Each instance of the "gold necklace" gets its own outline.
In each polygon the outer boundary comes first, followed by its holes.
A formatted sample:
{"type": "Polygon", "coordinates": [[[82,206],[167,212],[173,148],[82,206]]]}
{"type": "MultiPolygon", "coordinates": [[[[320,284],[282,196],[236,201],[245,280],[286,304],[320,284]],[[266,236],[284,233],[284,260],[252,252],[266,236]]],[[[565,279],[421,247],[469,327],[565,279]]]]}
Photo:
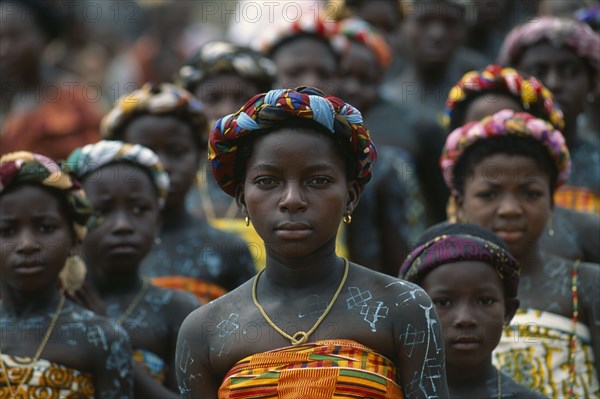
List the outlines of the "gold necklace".
{"type": "Polygon", "coordinates": [[[265,269],[261,270],[255,278],[252,289],[252,296],[254,303],[270,326],[287,339],[290,340],[291,344],[295,346],[307,342],[308,338],[317,328],[331,310],[339,295],[347,279],[349,268],[349,263],[347,259],[344,259],[345,263],[345,268],[342,280],[327,308],[308,332],[300,331],[296,332],[293,336],[291,336],[282,330],[271,320],[257,300],[257,287],[259,278],[265,269]]]}
{"type": "Polygon", "coordinates": [[[25,382],[28,379],[33,367],[38,361],[42,353],[45,348],[54,329],[59,316],[62,310],[65,300],[65,296],[61,292],[60,300],[54,315],[50,322],[49,326],[44,337],[31,362],[26,367],[27,371],[15,391],[13,391],[10,382],[7,369],[2,358],[2,353],[0,349],[0,362],[7,384],[11,398],[15,398],[18,393],[25,382]]]}
{"type": "Polygon", "coordinates": [[[501,399],[502,396],[501,391],[501,373],[499,368],[497,368],[497,385],[498,399],[501,399]]]}
{"type": "Polygon", "coordinates": [[[141,300],[147,289],[149,285],[149,281],[147,279],[143,279],[143,284],[136,296],[122,315],[117,319],[115,323],[119,326],[126,320],[137,306],[141,300]]]}

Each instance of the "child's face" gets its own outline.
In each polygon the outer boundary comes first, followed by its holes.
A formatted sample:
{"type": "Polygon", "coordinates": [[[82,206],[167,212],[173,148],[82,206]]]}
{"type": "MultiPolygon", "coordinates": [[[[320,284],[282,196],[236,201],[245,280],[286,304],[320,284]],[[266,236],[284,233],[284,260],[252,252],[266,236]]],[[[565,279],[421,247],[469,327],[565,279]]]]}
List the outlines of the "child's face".
{"type": "Polygon", "coordinates": [[[73,244],[73,237],[70,224],[61,206],[59,199],[41,187],[30,185],[25,185],[0,196],[0,207],[2,211],[0,215],[0,280],[3,286],[10,286],[18,290],[34,291],[52,284],[57,285],[58,275],[69,255],[70,248],[73,244]]]}
{"type": "Polygon", "coordinates": [[[507,245],[511,254],[517,258],[522,257],[534,248],[551,214],[551,197],[549,176],[529,157],[519,155],[495,154],[486,158],[475,166],[473,176],[466,177],[464,185],[464,195],[458,198],[458,214],[461,219],[486,228],[497,234],[507,245]]]}
{"type": "Polygon", "coordinates": [[[340,88],[339,95],[359,110],[364,113],[376,102],[378,86],[382,72],[381,68],[374,53],[365,46],[354,43],[352,43],[347,52],[343,55],[340,66],[340,88]]]}
{"type": "Polygon", "coordinates": [[[508,95],[492,93],[480,95],[469,104],[465,113],[465,118],[462,124],[465,124],[472,121],[479,121],[488,116],[493,115],[501,110],[508,109],[518,112],[524,112],[523,106],[516,100],[508,95]]]}
{"type": "Polygon", "coordinates": [[[491,361],[491,353],[498,343],[502,333],[502,327],[506,317],[503,287],[500,279],[493,267],[486,263],[479,261],[462,261],[439,266],[425,276],[421,284],[434,303],[443,328],[446,353],[446,361],[448,366],[459,367],[475,367],[483,364],[487,361],[491,361]]]}
{"type": "Polygon", "coordinates": [[[520,70],[537,78],[551,91],[564,114],[566,120],[574,120],[586,107],[588,93],[593,89],[585,62],[569,48],[563,47],[558,48],[546,42],[541,42],[526,49],[516,67],[520,70]]]}
{"type": "Polygon", "coordinates": [[[185,201],[185,196],[194,182],[199,160],[199,150],[190,126],[177,118],[172,116],[144,115],[131,122],[124,133],[124,140],[128,142],[142,145],[154,151],[159,157],[162,164],[169,176],[169,192],[166,207],[179,206],[185,201]]]}
{"type": "Polygon", "coordinates": [[[94,226],[90,228],[84,242],[84,254],[91,273],[102,275],[110,269],[120,270],[137,268],[140,262],[152,247],[158,229],[159,213],[156,191],[148,175],[138,166],[121,163],[115,163],[99,169],[85,178],[83,185],[95,212],[94,226]]]}
{"type": "Polygon", "coordinates": [[[330,95],[337,95],[338,86],[338,82],[336,78],[338,63],[334,55],[327,45],[314,38],[301,38],[285,44],[274,54],[273,59],[277,66],[277,82],[279,87],[293,89],[300,86],[308,86],[315,87],[330,95]]]}
{"type": "Polygon", "coordinates": [[[323,134],[304,129],[283,129],[257,139],[252,155],[247,164],[245,182],[238,192],[238,203],[246,209],[257,232],[265,242],[265,246],[283,257],[292,258],[309,255],[335,239],[338,228],[345,212],[353,210],[358,198],[358,184],[347,182],[345,162],[335,151],[333,142],[323,134]]]}
{"type": "Polygon", "coordinates": [[[205,106],[205,113],[211,125],[217,120],[225,116],[236,112],[248,100],[257,93],[260,92],[259,87],[254,83],[236,74],[230,73],[222,73],[205,79],[197,88],[194,93],[202,102],[205,106]]]}

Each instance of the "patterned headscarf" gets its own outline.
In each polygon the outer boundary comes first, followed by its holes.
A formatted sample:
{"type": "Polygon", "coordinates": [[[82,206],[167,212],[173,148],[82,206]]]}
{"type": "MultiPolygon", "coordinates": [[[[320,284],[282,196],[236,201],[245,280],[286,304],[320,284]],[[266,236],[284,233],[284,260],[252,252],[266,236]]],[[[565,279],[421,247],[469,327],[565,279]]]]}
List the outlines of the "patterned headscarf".
{"type": "Polygon", "coordinates": [[[175,80],[177,84],[192,92],[197,88],[201,81],[209,75],[223,73],[233,73],[256,84],[261,92],[272,89],[276,78],[276,64],[261,53],[248,48],[225,41],[218,40],[207,43],[188,59],[176,73],[175,80]]]}
{"type": "Polygon", "coordinates": [[[408,256],[400,268],[399,277],[411,282],[420,283],[426,275],[439,266],[462,261],[482,261],[494,267],[504,286],[505,292],[508,298],[517,298],[520,271],[520,267],[518,263],[508,251],[494,243],[483,238],[467,234],[443,234],[415,248],[408,256]]]}
{"type": "Polygon", "coordinates": [[[568,46],[580,57],[586,60],[589,65],[596,71],[600,70],[600,35],[592,30],[587,24],[572,19],[552,17],[540,17],[514,28],[505,39],[498,57],[498,64],[514,66],[521,56],[525,48],[545,40],[549,41],[554,47],[568,46]]]}
{"type": "Polygon", "coordinates": [[[454,168],[466,150],[473,144],[482,140],[500,136],[532,137],[541,143],[548,152],[551,158],[555,162],[558,174],[557,179],[557,188],[568,180],[571,166],[570,155],[563,135],[548,122],[537,118],[527,113],[516,113],[511,110],[503,110],[480,121],[470,122],[456,129],[447,137],[440,160],[440,164],[446,185],[456,194],[456,189],[454,182],[454,168]]]}
{"type": "Polygon", "coordinates": [[[385,70],[389,67],[392,59],[391,51],[384,37],[377,32],[372,26],[365,21],[358,18],[354,17],[345,19],[339,22],[339,34],[333,40],[333,44],[338,52],[343,53],[348,47],[352,41],[356,42],[365,46],[374,53],[381,68],[385,70]]]}
{"type": "Polygon", "coordinates": [[[119,98],[111,111],[105,115],[101,122],[100,133],[103,138],[119,140],[123,139],[124,129],[134,118],[143,115],[170,115],[180,118],[192,127],[193,133],[200,143],[205,142],[208,129],[208,123],[201,102],[186,90],[167,83],[156,85],[147,82],[141,88],[119,98]]]}
{"type": "Polygon", "coordinates": [[[69,169],[71,173],[82,181],[86,176],[111,163],[123,161],[137,165],[148,171],[158,192],[158,199],[159,207],[163,208],[167,198],[169,187],[169,180],[168,176],[159,160],[158,156],[151,150],[141,145],[125,143],[120,141],[112,140],[105,140],[76,149],[66,160],[66,165],[69,169]]]}
{"type": "Polygon", "coordinates": [[[265,30],[261,36],[257,41],[257,50],[270,55],[274,50],[278,48],[280,44],[296,36],[305,35],[310,35],[321,39],[330,45],[333,51],[337,53],[332,43],[332,39],[338,34],[339,26],[338,22],[326,21],[322,18],[311,15],[307,15],[291,23],[287,23],[278,27],[279,28],[265,30]]]}
{"type": "Polygon", "coordinates": [[[356,178],[362,190],[371,177],[372,168],[377,156],[377,151],[363,122],[362,115],[357,109],[334,96],[326,96],[316,88],[300,88],[296,90],[272,90],[266,93],[256,95],[234,114],[226,116],[216,122],[210,134],[209,145],[209,157],[214,175],[222,190],[234,197],[236,187],[234,173],[234,165],[237,157],[238,139],[250,135],[254,132],[264,129],[274,128],[293,118],[305,119],[313,121],[322,126],[332,134],[336,133],[348,138],[352,151],[357,155],[358,161],[356,178]]]}
{"type": "Polygon", "coordinates": [[[68,215],[74,231],[78,239],[83,240],[86,234],[86,224],[93,211],[92,207],[86,199],[85,194],[78,182],[73,179],[53,160],[42,155],[24,151],[7,153],[0,158],[0,195],[12,186],[23,183],[40,185],[60,190],[65,194],[68,215]]]}
{"type": "Polygon", "coordinates": [[[488,93],[505,93],[519,101],[526,111],[539,118],[549,121],[559,130],[564,128],[563,114],[554,101],[552,93],[538,80],[533,77],[526,78],[513,68],[504,68],[498,65],[489,65],[480,71],[472,71],[465,74],[461,79],[450,91],[446,103],[445,111],[446,115],[445,125],[452,130],[463,124],[467,103],[478,96],[488,93]]]}

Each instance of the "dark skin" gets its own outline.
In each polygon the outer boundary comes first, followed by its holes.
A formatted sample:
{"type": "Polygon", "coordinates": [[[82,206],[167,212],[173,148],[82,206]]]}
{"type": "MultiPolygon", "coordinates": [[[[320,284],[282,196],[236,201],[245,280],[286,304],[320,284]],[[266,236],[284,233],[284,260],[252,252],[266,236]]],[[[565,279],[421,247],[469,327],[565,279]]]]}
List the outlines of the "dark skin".
{"type": "MultiPolygon", "coordinates": [[[[315,306],[315,302],[330,302],[342,278],[345,262],[335,254],[336,233],[344,213],[355,208],[359,199],[358,183],[347,179],[344,160],[335,152],[332,141],[323,134],[311,130],[286,128],[258,139],[246,168],[246,177],[238,186],[236,198],[242,211],[248,213],[265,244],[267,252],[266,272],[260,277],[257,289],[257,299],[276,324],[289,334],[310,329],[318,316],[304,317],[306,312],[315,306]]],[[[332,309],[308,340],[341,338],[354,340],[391,359],[398,368],[397,379],[407,398],[421,398],[434,393],[442,397],[447,396],[439,322],[430,301],[423,291],[414,285],[351,263],[346,283],[332,309]],[[369,291],[375,299],[390,307],[386,317],[376,316],[369,323],[357,309],[349,310],[349,304],[354,300],[348,287],[356,287],[363,292],[369,291]],[[425,345],[407,348],[400,337],[409,323],[419,330],[431,332],[428,350],[425,345]],[[420,379],[424,367],[426,374],[436,374],[434,379],[420,379]]],[[[180,333],[177,352],[178,376],[182,398],[216,398],[221,381],[234,364],[246,356],[291,345],[290,341],[278,333],[268,324],[252,301],[252,280],[230,293],[193,312],[185,321],[180,333]],[[225,324],[233,329],[224,330],[225,324]]]]}
{"type": "MultiPolygon", "coordinates": [[[[89,199],[102,222],[89,231],[83,246],[89,273],[88,286],[76,296],[100,313],[106,314],[113,321],[118,320],[142,290],[143,284],[138,270],[140,262],[152,247],[159,220],[159,212],[155,189],[149,175],[138,166],[115,163],[101,168],[84,179],[83,184],[89,199]]],[[[139,303],[123,321],[122,326],[128,333],[133,348],[147,350],[159,356],[165,363],[166,378],[164,385],[156,381],[139,365],[135,363],[135,396],[141,398],[178,398],[174,367],[174,351],[179,327],[184,318],[199,305],[186,294],[149,286],[139,303]]]]}
{"type": "MultiPolygon", "coordinates": [[[[39,346],[59,303],[59,274],[75,241],[71,225],[59,200],[54,194],[39,186],[25,185],[3,194],[0,198],[2,213],[0,220],[1,273],[0,286],[3,296],[0,306],[0,324],[2,353],[20,356],[33,357],[39,346]]],[[[52,334],[40,358],[91,374],[96,396],[110,398],[133,398],[131,349],[125,335],[114,327],[108,319],[96,315],[67,299],[59,316],[52,334]]]]}
{"type": "MultiPolygon", "coordinates": [[[[539,240],[545,229],[545,224],[552,213],[552,195],[548,173],[540,168],[532,159],[521,155],[495,154],[484,159],[474,166],[474,174],[465,180],[465,186],[457,201],[459,218],[492,230],[506,243],[511,253],[522,266],[519,296],[523,310],[530,308],[548,311],[571,319],[573,304],[571,294],[571,277],[572,263],[540,251],[539,240]],[[495,170],[493,176],[484,171],[495,170]]],[[[600,268],[594,264],[581,263],[578,270],[579,321],[589,327],[594,357],[600,356],[600,297],[596,294],[600,288],[600,268]]],[[[600,374],[598,367],[595,371],[600,374]]]]}
{"type": "MultiPolygon", "coordinates": [[[[567,259],[598,263],[600,259],[600,248],[597,244],[597,234],[600,228],[600,219],[595,215],[586,214],[561,207],[555,207],[552,217],[551,225],[555,235],[551,236],[548,231],[540,236],[540,246],[544,250],[567,259]]],[[[492,94],[482,94],[469,103],[465,111],[464,121],[458,121],[459,124],[480,120],[503,109],[509,109],[519,112],[527,112],[519,101],[508,95],[496,93],[492,94]]]]}
{"type": "Polygon", "coordinates": [[[444,76],[444,72],[454,53],[461,43],[465,34],[463,19],[460,8],[443,1],[433,1],[425,3],[418,3],[414,10],[406,16],[404,24],[402,28],[405,42],[415,66],[415,72],[420,82],[436,82],[444,76]]]}
{"type": "Polygon", "coordinates": [[[300,86],[309,86],[316,87],[325,92],[335,96],[338,83],[336,80],[336,70],[338,67],[338,62],[331,48],[326,43],[319,39],[308,36],[297,38],[282,45],[272,54],[272,58],[277,66],[277,83],[280,88],[288,88],[293,89],[300,86]]]}
{"type": "Polygon", "coordinates": [[[491,392],[497,394],[497,384],[488,385],[488,380],[497,381],[497,370],[492,364],[492,352],[501,338],[503,324],[508,324],[514,315],[519,303],[517,299],[505,299],[502,282],[493,266],[481,261],[463,261],[450,263],[439,266],[427,274],[423,279],[421,285],[431,298],[438,312],[444,333],[444,340],[446,348],[446,360],[450,398],[488,398],[491,392]]]}
{"type": "Polygon", "coordinates": [[[343,55],[340,64],[340,96],[363,113],[367,113],[370,108],[375,104],[378,98],[377,91],[384,72],[379,64],[375,54],[367,47],[358,43],[352,42],[347,50],[343,55]]]}
{"type": "Polygon", "coordinates": [[[194,94],[201,100],[205,107],[204,111],[211,124],[220,118],[235,112],[249,99],[256,93],[260,92],[259,87],[253,82],[234,73],[220,73],[210,75],[203,79],[196,89],[194,90],[194,94]]]}
{"type": "Polygon", "coordinates": [[[123,136],[125,141],[143,145],[154,151],[159,157],[170,178],[170,190],[165,207],[162,212],[160,236],[162,240],[160,248],[170,260],[164,263],[152,262],[157,254],[154,250],[150,255],[142,270],[152,276],[173,275],[188,275],[215,283],[228,290],[236,287],[254,274],[250,262],[245,264],[239,260],[241,255],[247,252],[244,242],[240,239],[236,241],[223,233],[216,237],[215,231],[206,221],[192,216],[186,207],[186,196],[196,179],[197,167],[202,156],[206,151],[189,124],[172,115],[148,115],[140,115],[126,127],[123,136]],[[223,260],[217,273],[209,269],[204,261],[213,252],[223,260]],[[176,248],[192,232],[199,246],[192,248],[187,241],[187,252],[182,254],[176,248]],[[181,268],[183,262],[188,262],[193,259],[192,271],[181,268]]]}
{"type": "Polygon", "coordinates": [[[41,28],[37,25],[30,10],[15,3],[2,3],[0,19],[4,22],[0,26],[0,67],[2,102],[2,111],[7,113],[10,109],[3,109],[10,106],[13,96],[17,93],[27,90],[38,90],[42,79],[42,66],[41,55],[48,39],[41,28]]]}
{"type": "Polygon", "coordinates": [[[598,92],[599,81],[596,77],[592,77],[583,59],[576,54],[569,48],[565,46],[557,48],[545,41],[526,48],[515,67],[539,79],[553,94],[564,114],[565,127],[562,132],[566,139],[567,145],[571,148],[577,135],[577,118],[585,109],[588,94],[598,92]]]}

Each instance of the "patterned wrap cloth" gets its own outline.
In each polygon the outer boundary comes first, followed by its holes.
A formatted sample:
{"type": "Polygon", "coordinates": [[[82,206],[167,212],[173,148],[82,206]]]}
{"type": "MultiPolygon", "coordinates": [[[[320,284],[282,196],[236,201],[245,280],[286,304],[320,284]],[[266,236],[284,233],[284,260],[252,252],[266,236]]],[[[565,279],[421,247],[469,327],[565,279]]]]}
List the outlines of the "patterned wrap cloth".
{"type": "Polygon", "coordinates": [[[339,26],[337,22],[326,20],[320,16],[306,15],[304,17],[298,18],[295,22],[282,24],[278,28],[265,30],[256,41],[256,49],[266,54],[271,55],[278,49],[279,45],[296,36],[313,36],[329,44],[334,51],[332,40],[338,34],[339,26]]]}
{"type": "Polygon", "coordinates": [[[436,268],[446,264],[463,261],[481,261],[489,264],[494,267],[500,279],[502,280],[507,297],[516,299],[518,289],[520,270],[519,264],[508,251],[494,243],[479,237],[467,234],[455,234],[449,235],[443,234],[415,248],[408,256],[401,266],[399,274],[400,278],[416,283],[421,282],[425,276],[436,268]]]}
{"type": "Polygon", "coordinates": [[[22,184],[37,184],[64,191],[67,202],[69,219],[72,223],[73,230],[79,239],[83,240],[87,231],[86,224],[93,212],[92,207],[86,199],[85,194],[78,182],[70,177],[55,161],[42,155],[23,151],[6,154],[0,158],[0,195],[13,185],[22,184]]]}
{"type": "Polygon", "coordinates": [[[71,173],[81,180],[88,175],[109,164],[122,161],[131,163],[139,166],[148,171],[158,192],[158,202],[160,208],[164,207],[168,193],[169,187],[169,179],[157,155],[151,150],[138,144],[130,144],[114,140],[103,140],[93,144],[89,144],[76,150],[70,154],[66,161],[66,165],[69,169],[71,173]]]}
{"type": "Polygon", "coordinates": [[[93,399],[95,391],[92,376],[87,374],[41,358],[30,368],[32,358],[2,354],[1,360],[7,369],[7,377],[13,390],[22,383],[21,388],[15,396],[11,397],[9,388],[6,384],[6,378],[0,378],[0,399],[6,399],[10,398],[19,399],[93,399]]]}
{"type": "Polygon", "coordinates": [[[214,175],[221,189],[231,196],[235,196],[236,184],[234,177],[234,166],[237,158],[238,140],[264,129],[275,128],[292,118],[311,120],[322,126],[331,134],[340,134],[348,139],[352,150],[357,157],[357,182],[362,190],[371,177],[372,168],[377,156],[377,151],[371,139],[360,112],[352,106],[333,96],[325,96],[319,89],[302,87],[295,90],[273,90],[266,93],[256,95],[234,114],[226,116],[216,122],[210,134],[209,145],[209,157],[214,175]]]}
{"type": "Polygon", "coordinates": [[[513,68],[504,68],[498,65],[489,65],[480,71],[471,71],[465,74],[455,86],[450,90],[446,103],[444,124],[448,128],[453,130],[463,124],[466,108],[470,101],[481,95],[489,94],[506,94],[519,101],[525,110],[536,117],[551,122],[557,130],[562,130],[564,126],[563,114],[554,100],[552,93],[538,80],[533,77],[527,78],[513,68]]]}
{"type": "Polygon", "coordinates": [[[600,35],[592,30],[588,25],[573,19],[552,17],[540,17],[516,27],[506,36],[498,57],[497,62],[502,65],[515,65],[518,61],[526,47],[536,44],[542,41],[548,41],[556,48],[564,46],[571,48],[577,55],[585,60],[596,71],[600,70],[600,35]]]}
{"type": "Polygon", "coordinates": [[[340,20],[338,29],[339,34],[334,37],[332,41],[335,49],[342,54],[346,51],[353,41],[365,46],[376,55],[380,67],[384,70],[388,68],[392,60],[392,53],[384,37],[375,30],[370,24],[363,20],[355,17],[340,20]]]}
{"type": "Polygon", "coordinates": [[[205,143],[208,130],[208,122],[203,110],[203,104],[185,89],[166,83],[158,85],[146,83],[141,88],[123,96],[117,100],[113,108],[103,117],[100,127],[101,136],[105,139],[122,140],[125,128],[134,118],[145,115],[157,115],[174,116],[189,123],[199,143],[205,143]]]}
{"type": "Polygon", "coordinates": [[[396,383],[396,368],[391,361],[362,345],[350,340],[325,340],[302,345],[286,347],[250,356],[241,360],[229,371],[221,385],[218,397],[222,399],[232,398],[245,399],[255,398],[268,399],[282,398],[287,399],[297,398],[328,399],[343,398],[400,399],[404,397],[401,387],[396,383]]]}
{"type": "Polygon", "coordinates": [[[257,84],[260,91],[268,91],[274,86],[276,75],[276,66],[274,62],[261,53],[246,47],[241,46],[225,41],[220,40],[207,43],[189,58],[177,72],[174,81],[180,86],[193,93],[203,79],[215,74],[233,73],[257,84]]]}
{"type": "Polygon", "coordinates": [[[166,376],[166,365],[164,361],[161,357],[150,351],[142,349],[138,349],[133,352],[133,360],[140,364],[142,367],[153,379],[162,384],[164,384],[166,376]]]}
{"type": "Polygon", "coordinates": [[[571,162],[569,152],[562,134],[546,121],[535,117],[527,113],[516,113],[511,110],[503,110],[480,121],[470,122],[455,130],[447,137],[440,160],[440,164],[446,185],[456,194],[456,188],[454,184],[454,168],[466,150],[475,143],[485,139],[502,136],[510,136],[531,137],[539,141],[545,148],[555,163],[558,171],[557,184],[558,188],[568,180],[571,162]]]}

